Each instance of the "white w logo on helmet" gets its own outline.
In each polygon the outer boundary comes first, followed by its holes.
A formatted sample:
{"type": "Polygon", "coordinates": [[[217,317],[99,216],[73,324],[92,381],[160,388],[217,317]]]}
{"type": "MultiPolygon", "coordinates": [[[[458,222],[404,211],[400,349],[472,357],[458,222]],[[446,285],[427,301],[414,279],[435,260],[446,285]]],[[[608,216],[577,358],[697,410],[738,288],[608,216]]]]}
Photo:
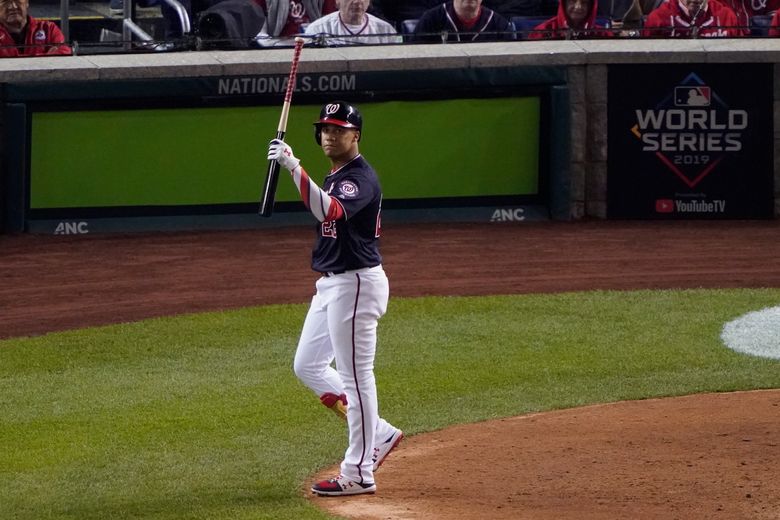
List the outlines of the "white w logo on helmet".
{"type": "Polygon", "coordinates": [[[337,112],[340,108],[340,104],[330,104],[326,105],[325,110],[326,114],[331,115],[337,112]]]}

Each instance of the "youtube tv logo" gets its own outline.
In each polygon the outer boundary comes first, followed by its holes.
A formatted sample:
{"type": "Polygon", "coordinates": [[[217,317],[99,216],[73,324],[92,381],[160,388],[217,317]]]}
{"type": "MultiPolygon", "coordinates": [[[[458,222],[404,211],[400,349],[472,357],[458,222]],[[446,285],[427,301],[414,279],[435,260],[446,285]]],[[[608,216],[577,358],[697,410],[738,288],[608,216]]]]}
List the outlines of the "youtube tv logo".
{"type": "Polygon", "coordinates": [[[655,205],[655,209],[657,213],[670,213],[674,212],[674,201],[671,199],[657,199],[655,205]]]}

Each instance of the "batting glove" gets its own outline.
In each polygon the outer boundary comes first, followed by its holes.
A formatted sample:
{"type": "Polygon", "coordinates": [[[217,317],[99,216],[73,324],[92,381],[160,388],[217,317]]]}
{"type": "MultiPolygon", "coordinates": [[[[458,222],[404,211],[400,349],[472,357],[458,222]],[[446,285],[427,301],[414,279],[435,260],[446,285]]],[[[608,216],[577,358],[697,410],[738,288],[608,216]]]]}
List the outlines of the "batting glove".
{"type": "Polygon", "coordinates": [[[293,152],[291,147],[283,141],[279,139],[274,139],[269,143],[268,160],[276,160],[279,164],[279,165],[292,172],[300,164],[300,160],[294,156],[293,152]]]}

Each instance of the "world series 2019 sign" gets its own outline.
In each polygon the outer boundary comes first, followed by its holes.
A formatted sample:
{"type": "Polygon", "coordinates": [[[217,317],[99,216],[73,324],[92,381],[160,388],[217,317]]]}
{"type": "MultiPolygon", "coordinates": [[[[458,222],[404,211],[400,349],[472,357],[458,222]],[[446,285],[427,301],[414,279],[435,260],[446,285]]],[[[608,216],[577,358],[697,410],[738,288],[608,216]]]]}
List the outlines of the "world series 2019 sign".
{"type": "Polygon", "coordinates": [[[771,218],[773,214],[773,167],[772,70],[770,65],[720,64],[697,65],[615,66],[609,68],[608,147],[608,217],[615,218],[672,219],[707,218],[771,218]]]}

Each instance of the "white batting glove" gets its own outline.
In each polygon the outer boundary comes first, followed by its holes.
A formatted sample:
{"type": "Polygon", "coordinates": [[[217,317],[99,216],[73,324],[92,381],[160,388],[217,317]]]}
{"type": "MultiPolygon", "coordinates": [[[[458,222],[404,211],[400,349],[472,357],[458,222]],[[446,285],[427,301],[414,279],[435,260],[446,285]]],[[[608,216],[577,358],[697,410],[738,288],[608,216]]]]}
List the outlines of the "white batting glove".
{"type": "Polygon", "coordinates": [[[300,164],[300,160],[294,156],[293,152],[291,147],[283,141],[279,139],[274,139],[269,143],[268,160],[276,160],[279,164],[279,165],[292,172],[300,164]]]}

